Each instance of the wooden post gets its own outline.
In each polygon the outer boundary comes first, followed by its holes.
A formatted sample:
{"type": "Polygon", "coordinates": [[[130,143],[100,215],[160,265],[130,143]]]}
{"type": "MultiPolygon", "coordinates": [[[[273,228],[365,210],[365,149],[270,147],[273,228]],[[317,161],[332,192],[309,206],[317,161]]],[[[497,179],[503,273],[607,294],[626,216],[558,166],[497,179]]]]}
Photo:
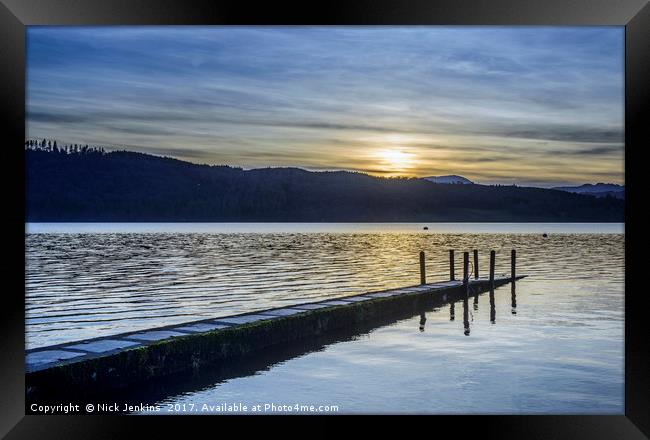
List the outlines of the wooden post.
{"type": "Polygon", "coordinates": [[[479,277],[479,271],[478,254],[478,250],[473,250],[474,269],[475,279],[478,279],[479,277]]]}
{"type": "Polygon", "coordinates": [[[495,267],[495,251],[491,249],[490,254],[490,267],[489,272],[490,288],[493,289],[494,287],[495,267]]]}
{"type": "Polygon", "coordinates": [[[463,255],[463,283],[467,283],[469,278],[468,269],[469,271],[469,252],[464,252],[463,255]]]}
{"type": "Polygon", "coordinates": [[[422,285],[426,284],[425,262],[425,255],[424,251],[420,251],[420,256],[419,254],[420,262],[420,282],[422,285]]]}
{"type": "Polygon", "coordinates": [[[452,249],[453,250],[449,250],[450,273],[450,280],[453,281],[455,280],[454,260],[454,250],[452,249]]]}
{"type": "Polygon", "coordinates": [[[512,248],[511,253],[511,281],[515,283],[516,275],[516,250],[512,248]]]}
{"type": "Polygon", "coordinates": [[[468,274],[469,268],[469,252],[464,252],[463,255],[463,283],[465,286],[465,291],[466,295],[465,296],[467,297],[469,293],[469,272],[468,274]]]}

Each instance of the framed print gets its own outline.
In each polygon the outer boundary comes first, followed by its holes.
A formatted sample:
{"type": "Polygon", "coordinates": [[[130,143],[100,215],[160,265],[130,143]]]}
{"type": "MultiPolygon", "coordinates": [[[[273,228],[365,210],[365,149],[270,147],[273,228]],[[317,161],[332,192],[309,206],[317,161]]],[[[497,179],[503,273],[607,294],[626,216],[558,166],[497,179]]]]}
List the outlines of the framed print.
{"type": "Polygon", "coordinates": [[[11,224],[7,269],[14,284],[3,308],[2,434],[14,438],[54,435],[115,438],[148,415],[166,416],[163,423],[185,423],[187,416],[266,415],[425,415],[450,428],[464,426],[462,434],[519,437],[645,438],[648,434],[648,366],[641,297],[630,281],[646,259],[630,257],[641,241],[634,238],[638,210],[640,153],[647,96],[649,7],[644,1],[551,3],[519,2],[334,2],[308,10],[280,5],[251,7],[231,2],[54,2],[2,0],[3,100],[6,115],[7,189],[11,224]]]}

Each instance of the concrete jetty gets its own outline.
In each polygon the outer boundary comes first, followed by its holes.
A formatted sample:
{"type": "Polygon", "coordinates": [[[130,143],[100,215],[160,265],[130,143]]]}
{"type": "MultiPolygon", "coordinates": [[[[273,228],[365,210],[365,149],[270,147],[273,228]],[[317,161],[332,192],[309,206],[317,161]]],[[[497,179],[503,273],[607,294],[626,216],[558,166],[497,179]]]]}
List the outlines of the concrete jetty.
{"type": "Polygon", "coordinates": [[[48,400],[64,395],[91,396],[104,391],[130,387],[143,381],[162,378],[172,375],[193,373],[276,345],[321,335],[355,325],[371,323],[407,311],[416,312],[431,301],[450,302],[478,294],[525,277],[524,275],[496,277],[485,277],[447,281],[365,293],[357,295],[252,312],[243,314],[201,320],[45,347],[26,351],[26,390],[28,401],[48,400]]]}

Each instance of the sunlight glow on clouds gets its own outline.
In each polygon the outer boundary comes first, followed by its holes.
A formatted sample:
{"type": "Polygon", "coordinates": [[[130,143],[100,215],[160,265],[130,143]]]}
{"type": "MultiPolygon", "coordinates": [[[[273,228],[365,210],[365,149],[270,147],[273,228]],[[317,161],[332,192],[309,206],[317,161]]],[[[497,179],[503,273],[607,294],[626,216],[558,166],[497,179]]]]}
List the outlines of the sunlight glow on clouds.
{"type": "Polygon", "coordinates": [[[458,174],[483,183],[525,183],[545,186],[559,183],[606,182],[623,183],[624,29],[613,27],[206,27],[29,27],[27,35],[27,128],[29,137],[52,137],[62,141],[113,146],[202,163],[225,164],[244,167],[295,166],[316,170],[345,169],[387,176],[458,174]]]}

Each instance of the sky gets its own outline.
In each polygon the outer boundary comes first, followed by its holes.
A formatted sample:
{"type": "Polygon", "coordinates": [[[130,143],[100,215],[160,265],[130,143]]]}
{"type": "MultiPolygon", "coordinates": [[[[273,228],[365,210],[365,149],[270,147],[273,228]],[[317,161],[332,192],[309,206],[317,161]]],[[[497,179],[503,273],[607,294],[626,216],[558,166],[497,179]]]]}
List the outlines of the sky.
{"type": "Polygon", "coordinates": [[[386,177],[458,174],[480,183],[546,186],[602,182],[624,184],[624,27],[476,27],[472,26],[352,27],[232,27],[215,26],[97,27],[51,27],[31,26],[27,28],[27,137],[56,139],[61,143],[89,144],[167,156],[198,163],[221,164],[250,168],[289,166],[315,170],[352,170],[386,177]]]}

